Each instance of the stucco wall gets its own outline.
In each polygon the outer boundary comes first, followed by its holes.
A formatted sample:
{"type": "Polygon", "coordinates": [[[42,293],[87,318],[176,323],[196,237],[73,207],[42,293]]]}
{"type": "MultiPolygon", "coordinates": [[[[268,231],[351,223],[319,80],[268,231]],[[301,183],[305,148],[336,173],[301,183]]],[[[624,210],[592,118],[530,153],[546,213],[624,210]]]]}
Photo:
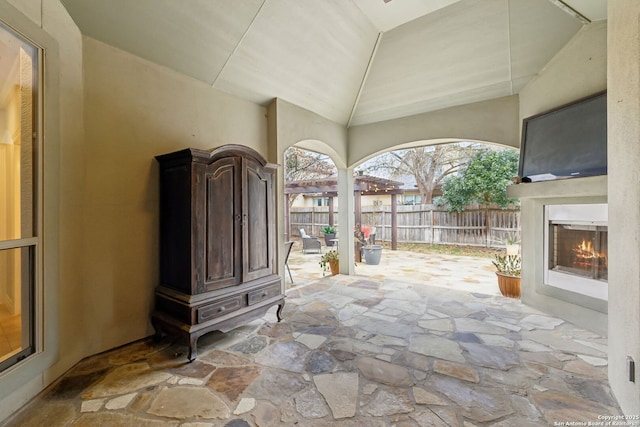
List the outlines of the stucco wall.
{"type": "Polygon", "coordinates": [[[85,339],[90,353],[96,353],[149,335],[152,331],[149,318],[153,305],[153,290],[158,284],[158,171],[154,156],[189,147],[207,149],[230,143],[246,145],[267,156],[267,121],[265,108],[222,93],[205,84],[151,63],[86,36],[84,42],[85,109],[85,152],[86,178],[84,184],[85,200],[83,262],[85,281],[88,292],[83,319],[91,333],[85,339]]]}
{"type": "Polygon", "coordinates": [[[524,118],[546,111],[607,89],[607,21],[602,21],[585,26],[562,48],[540,72],[520,93],[520,126],[524,118]]]}
{"type": "MultiPolygon", "coordinates": [[[[522,302],[606,335],[607,331],[606,303],[592,301],[579,295],[560,291],[544,284],[543,269],[544,243],[541,237],[544,232],[542,211],[545,205],[568,203],[606,203],[606,180],[581,178],[576,180],[568,180],[511,186],[507,193],[512,197],[521,197],[522,206],[522,278],[522,302]],[[593,310],[584,307],[598,308],[593,310]]],[[[520,123],[525,118],[585,97],[606,89],[606,75],[607,67],[606,48],[607,26],[605,21],[584,26],[564,48],[559,51],[535,78],[520,92],[520,123]]]]}
{"type": "Polygon", "coordinates": [[[285,149],[295,144],[300,147],[314,151],[321,152],[330,156],[338,168],[345,167],[347,154],[347,132],[344,126],[281,99],[275,99],[270,107],[269,114],[274,117],[273,128],[276,133],[273,146],[277,146],[278,154],[272,161],[282,162],[285,149]]]}
{"type": "MultiPolygon", "coordinates": [[[[58,296],[59,302],[59,333],[55,338],[64,351],[60,356],[60,362],[47,373],[48,378],[55,378],[64,372],[80,358],[86,356],[86,347],[76,338],[83,333],[88,333],[83,329],[79,310],[76,308],[84,303],[85,293],[82,270],[78,268],[78,260],[83,257],[81,224],[84,213],[83,193],[78,183],[84,181],[85,176],[83,98],[82,39],[79,31],[58,0],[44,0],[43,5],[42,16],[43,26],[58,42],[59,68],[60,72],[50,77],[59,80],[59,114],[45,110],[51,120],[58,120],[60,132],[59,155],[59,170],[53,169],[59,179],[59,190],[49,194],[52,189],[45,184],[45,195],[48,200],[58,198],[60,216],[59,225],[60,242],[59,247],[59,275],[61,279],[58,296]]],[[[45,133],[45,154],[51,142],[45,133]]],[[[45,216],[50,214],[50,209],[45,205],[45,216]]],[[[47,160],[45,170],[50,167],[51,161],[47,160]]],[[[34,19],[41,18],[36,15],[34,19]]]]}
{"type": "Polygon", "coordinates": [[[505,97],[453,107],[413,116],[349,128],[349,141],[348,164],[353,166],[375,155],[400,145],[405,145],[417,141],[421,143],[436,140],[444,142],[465,141],[477,141],[495,143],[519,148],[518,105],[518,95],[505,97]]]}
{"type": "Polygon", "coordinates": [[[640,109],[640,52],[639,48],[640,32],[640,2],[635,0],[608,1],[609,28],[608,51],[608,165],[609,183],[608,187],[609,217],[609,377],[613,392],[625,414],[640,415],[640,378],[638,366],[640,362],[640,207],[640,109]],[[626,359],[629,355],[636,363],[635,383],[628,380],[626,359]]]}
{"type": "MultiPolygon", "coordinates": [[[[297,106],[281,99],[276,99],[268,106],[269,134],[269,144],[270,150],[269,161],[279,164],[284,164],[284,152],[294,144],[300,147],[329,155],[339,170],[346,167],[347,147],[347,131],[345,127],[320,116],[310,111],[297,106]]],[[[277,178],[276,202],[277,216],[277,227],[280,231],[285,229],[284,206],[284,173],[278,173],[277,178]]],[[[283,233],[277,233],[278,260],[283,259],[283,233]]],[[[338,222],[349,225],[354,220],[347,221],[354,216],[348,217],[344,211],[338,222]]],[[[347,184],[339,182],[350,174],[339,174],[338,174],[339,187],[347,184]]],[[[284,268],[281,272],[284,280],[284,268]]]]}

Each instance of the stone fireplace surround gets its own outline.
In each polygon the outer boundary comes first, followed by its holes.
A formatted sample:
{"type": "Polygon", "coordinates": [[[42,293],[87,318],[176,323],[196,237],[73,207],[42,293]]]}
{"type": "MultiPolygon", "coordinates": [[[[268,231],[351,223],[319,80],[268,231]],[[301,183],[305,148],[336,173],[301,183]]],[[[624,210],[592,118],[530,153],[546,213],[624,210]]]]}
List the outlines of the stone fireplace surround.
{"type": "Polygon", "coordinates": [[[522,261],[522,302],[526,304],[606,336],[607,334],[608,306],[607,301],[594,298],[544,284],[544,262],[545,206],[563,204],[594,204],[607,202],[607,176],[577,178],[512,185],[507,189],[508,196],[521,200],[521,215],[522,241],[521,245],[522,261]]]}

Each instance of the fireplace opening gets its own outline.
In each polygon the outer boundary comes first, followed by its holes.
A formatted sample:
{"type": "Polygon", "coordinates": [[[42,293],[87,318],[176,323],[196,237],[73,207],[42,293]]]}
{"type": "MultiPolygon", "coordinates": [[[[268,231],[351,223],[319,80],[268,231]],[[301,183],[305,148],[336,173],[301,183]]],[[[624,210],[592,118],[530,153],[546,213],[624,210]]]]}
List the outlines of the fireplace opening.
{"type": "Polygon", "coordinates": [[[545,256],[544,260],[545,268],[545,284],[551,286],[603,300],[608,300],[608,238],[607,223],[608,217],[606,204],[584,204],[580,205],[549,205],[545,207],[546,226],[545,231],[545,256]]]}
{"type": "Polygon", "coordinates": [[[608,278],[607,237],[607,227],[602,226],[571,225],[552,223],[550,233],[549,268],[552,270],[606,282],[608,278]]]}

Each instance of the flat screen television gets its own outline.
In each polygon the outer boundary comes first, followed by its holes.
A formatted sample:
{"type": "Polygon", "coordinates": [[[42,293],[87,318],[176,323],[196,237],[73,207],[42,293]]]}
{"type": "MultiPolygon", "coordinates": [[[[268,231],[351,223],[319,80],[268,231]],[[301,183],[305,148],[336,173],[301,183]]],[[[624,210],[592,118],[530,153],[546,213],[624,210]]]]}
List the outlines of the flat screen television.
{"type": "Polygon", "coordinates": [[[524,182],[575,177],[607,175],[607,123],[606,92],[602,92],[547,112],[523,119],[520,160],[518,173],[524,182]]]}

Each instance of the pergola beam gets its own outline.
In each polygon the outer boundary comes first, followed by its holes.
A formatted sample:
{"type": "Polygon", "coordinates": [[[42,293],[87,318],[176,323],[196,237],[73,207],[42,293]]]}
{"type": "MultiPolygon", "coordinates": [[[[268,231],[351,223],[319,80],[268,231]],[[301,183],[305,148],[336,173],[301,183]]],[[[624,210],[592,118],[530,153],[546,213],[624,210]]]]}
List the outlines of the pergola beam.
{"type": "MultiPolygon", "coordinates": [[[[400,188],[404,183],[383,178],[364,175],[354,175],[353,190],[355,224],[361,226],[361,219],[362,213],[361,196],[391,195],[392,205],[392,228],[391,232],[392,238],[392,250],[397,250],[397,194],[404,194],[404,190],[400,188]]],[[[317,194],[329,198],[329,225],[334,226],[334,198],[338,196],[338,179],[334,177],[323,179],[317,179],[289,182],[285,183],[284,195],[295,194],[317,194]]],[[[361,261],[360,256],[360,243],[357,241],[355,255],[357,261],[361,261]]],[[[287,208],[285,215],[288,218],[290,214],[287,208]]],[[[290,224],[287,228],[287,233],[290,233],[290,224]]]]}
{"type": "Polygon", "coordinates": [[[324,186],[315,186],[293,187],[285,187],[285,194],[312,194],[316,193],[323,194],[332,194],[337,195],[337,185],[334,186],[330,185],[326,185],[324,186]]]}
{"type": "MultiPolygon", "coordinates": [[[[401,194],[404,190],[399,189],[404,183],[383,178],[366,175],[358,175],[354,177],[354,191],[361,191],[363,195],[384,194],[401,194]]],[[[337,178],[331,177],[324,179],[317,179],[297,181],[293,181],[285,183],[285,194],[301,194],[324,193],[330,193],[337,194],[338,188],[337,178]]]]}

